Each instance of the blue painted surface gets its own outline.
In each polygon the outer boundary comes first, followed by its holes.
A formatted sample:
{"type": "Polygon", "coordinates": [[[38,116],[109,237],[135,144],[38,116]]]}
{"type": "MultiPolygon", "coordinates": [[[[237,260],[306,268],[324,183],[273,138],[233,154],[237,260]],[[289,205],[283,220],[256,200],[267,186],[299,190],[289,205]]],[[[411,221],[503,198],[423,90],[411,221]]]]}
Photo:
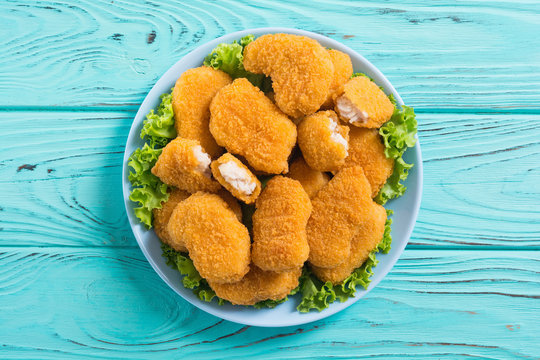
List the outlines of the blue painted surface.
{"type": "Polygon", "coordinates": [[[2,136],[0,162],[0,358],[180,358],[319,358],[330,356],[345,358],[540,358],[540,286],[540,101],[540,5],[534,1],[440,2],[433,6],[415,1],[347,2],[316,1],[308,5],[300,1],[254,2],[80,1],[5,1],[0,4],[0,123],[2,136]],[[394,269],[370,294],[347,310],[328,319],[298,327],[263,329],[233,324],[204,313],[182,300],[159,279],[142,255],[130,231],[122,203],[121,169],[124,146],[135,111],[148,91],[165,70],[193,48],[227,32],[262,26],[293,26],[327,35],[358,51],[384,72],[407,103],[417,109],[424,161],[424,193],[421,211],[412,239],[394,269]]]}

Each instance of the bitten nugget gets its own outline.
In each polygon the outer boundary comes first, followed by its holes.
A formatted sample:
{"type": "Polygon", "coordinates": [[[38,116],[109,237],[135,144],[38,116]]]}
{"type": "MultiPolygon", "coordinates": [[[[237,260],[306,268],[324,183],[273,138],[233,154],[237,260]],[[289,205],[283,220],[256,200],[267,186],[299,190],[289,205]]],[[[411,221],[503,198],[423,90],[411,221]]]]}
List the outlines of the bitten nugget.
{"type": "Polygon", "coordinates": [[[272,78],[272,86],[275,93],[275,102],[281,110],[293,118],[297,118],[317,111],[327,98],[333,80],[334,68],[331,58],[327,51],[316,41],[307,37],[288,34],[268,34],[258,38],[245,48],[243,64],[246,70],[256,73],[263,73],[272,78]]]}
{"type": "Polygon", "coordinates": [[[306,163],[302,157],[298,157],[297,159],[292,162],[290,166],[290,170],[287,176],[300,182],[311,200],[317,193],[317,192],[327,184],[330,178],[326,173],[316,170],[311,169],[306,163]]]}
{"type": "Polygon", "coordinates": [[[333,268],[344,262],[350,256],[351,240],[358,226],[362,220],[362,208],[372,205],[371,189],[361,167],[357,166],[343,169],[323,188],[319,191],[312,201],[313,210],[306,229],[310,249],[309,262],[313,265],[325,268],[333,268]]]}
{"type": "Polygon", "coordinates": [[[261,183],[253,173],[238,159],[228,152],[216,160],[212,162],[211,167],[214,178],[233,195],[233,196],[247,204],[253,203],[257,198],[261,191],[261,183]]]}
{"type": "Polygon", "coordinates": [[[329,53],[329,54],[334,67],[334,74],[328,97],[322,106],[322,108],[333,108],[333,98],[335,93],[339,92],[342,86],[349,80],[353,73],[353,68],[351,60],[349,55],[337,50],[330,49],[326,51],[329,53]]]}
{"type": "Polygon", "coordinates": [[[210,113],[209,108],[211,101],[219,89],[231,83],[232,81],[229,75],[222,71],[205,66],[186,70],[176,82],[172,95],[172,103],[175,119],[175,125],[178,135],[183,138],[197,140],[208,153],[212,157],[217,157],[224,151],[217,144],[211,135],[209,129],[209,125],[210,113]]]}
{"type": "Polygon", "coordinates": [[[211,159],[196,140],[192,140],[180,138],[176,138],[166,145],[151,171],[155,175],[168,185],[175,186],[190,193],[194,193],[200,191],[217,192],[220,188],[220,184],[211,179],[211,174],[210,167],[211,159]]]}
{"type": "Polygon", "coordinates": [[[318,278],[324,282],[329,281],[334,284],[339,283],[346,279],[354,270],[362,265],[367,259],[369,254],[377,245],[381,241],[383,237],[387,215],[385,209],[374,202],[372,206],[367,206],[361,209],[363,217],[351,241],[351,251],[349,257],[341,264],[336,267],[330,269],[311,266],[313,272],[318,278]]]}
{"type": "Polygon", "coordinates": [[[358,128],[352,127],[349,134],[349,154],[342,168],[358,165],[362,166],[365,174],[371,186],[372,192],[372,197],[376,196],[382,187],[393,172],[394,160],[386,157],[384,153],[385,147],[381,140],[377,129],[358,128]]]}
{"type": "Polygon", "coordinates": [[[337,115],[332,111],[322,111],[306,117],[300,124],[298,128],[298,142],[304,158],[307,164],[313,169],[321,171],[332,171],[336,170],[343,165],[348,154],[348,149],[349,127],[338,125],[337,115]]]}
{"type": "Polygon", "coordinates": [[[390,119],[394,110],[394,106],[384,92],[373,82],[368,78],[364,76],[358,76],[348,81],[343,87],[342,92],[338,93],[335,102],[335,109],[341,119],[345,122],[359,127],[374,128],[378,128],[390,119]]]}
{"type": "Polygon", "coordinates": [[[188,198],[191,195],[185,191],[173,188],[169,195],[169,199],[163,203],[161,209],[157,208],[153,209],[153,224],[155,233],[163,243],[167,244],[177,251],[184,252],[188,252],[183,243],[173,243],[170,238],[167,228],[168,223],[172,213],[177,204],[188,198]]]}
{"type": "Polygon", "coordinates": [[[264,271],[252,264],[249,273],[240,281],[233,283],[222,284],[208,281],[210,286],[215,292],[218,297],[229,301],[235,305],[253,305],[260,301],[269,300],[281,300],[298,286],[301,269],[299,268],[289,271],[280,273],[268,271],[264,271]]]}
{"type": "Polygon", "coordinates": [[[249,271],[250,255],[250,237],[247,229],[239,220],[223,199],[215,194],[198,192],[177,205],[172,214],[168,225],[168,229],[172,243],[184,243],[187,249],[195,267],[201,276],[209,281],[220,283],[234,282],[238,281],[249,271]]]}
{"type": "Polygon", "coordinates": [[[253,239],[252,262],[263,270],[280,272],[302,267],[309,254],[309,248],[306,235],[306,225],[312,210],[310,199],[300,183],[295,180],[281,176],[275,176],[268,183],[256,202],[256,210],[253,216],[253,239]]]}
{"type": "Polygon", "coordinates": [[[258,88],[254,86],[245,78],[238,78],[230,85],[221,89],[214,98],[210,107],[211,114],[210,125],[210,130],[219,145],[224,146],[230,153],[242,155],[254,169],[272,174],[286,173],[288,169],[288,158],[296,142],[296,127],[293,122],[277,108],[258,88]]]}

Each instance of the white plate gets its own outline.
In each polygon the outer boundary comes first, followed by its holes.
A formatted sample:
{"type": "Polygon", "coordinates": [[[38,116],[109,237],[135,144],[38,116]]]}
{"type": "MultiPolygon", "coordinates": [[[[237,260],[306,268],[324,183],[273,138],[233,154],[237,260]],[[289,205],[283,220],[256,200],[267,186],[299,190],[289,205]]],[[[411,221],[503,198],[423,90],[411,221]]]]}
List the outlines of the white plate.
{"type": "Polygon", "coordinates": [[[301,30],[285,28],[259,28],[236,32],[218,38],[199,47],[181,59],[162,76],[148,94],[139,109],[131,127],[125,150],[123,168],[123,193],[126,210],[132,230],[143,253],[156,272],[172,289],[186,300],[200,309],[218,317],[241,324],[268,327],[290,326],[308,323],[324,318],[343,310],[358,301],[377,285],[392,268],[405,248],[414,227],[421,200],[422,184],[422,162],[419,142],[404,154],[405,161],[415,163],[405,184],[408,188],[404,196],[388,202],[385,207],[394,210],[392,229],[392,250],[387,254],[377,254],[379,263],[375,269],[368,290],[358,289],[356,296],[343,303],[337,301],[321,312],[299,313],[296,309],[299,299],[299,294],[273,309],[256,309],[252,307],[235,306],[228,304],[220,306],[214,301],[209,303],[199,300],[192,291],[183,287],[180,273],[166,264],[160,246],[160,242],[153,230],[148,231],[133,214],[134,203],[129,200],[129,195],[132,189],[129,180],[128,158],[135,149],[144,145],[139,136],[146,114],[160,103],[160,95],[170,91],[181,74],[188,69],[201,66],[204,59],[217,45],[223,42],[229,43],[248,34],[253,34],[257,37],[269,33],[287,33],[307,36],[317,40],[321,45],[347,53],[351,58],[355,72],[363,72],[369,76],[388,93],[392,93],[399,104],[403,104],[402,99],[390,83],[379,70],[359,54],[339,42],[318,34],[301,30]]]}

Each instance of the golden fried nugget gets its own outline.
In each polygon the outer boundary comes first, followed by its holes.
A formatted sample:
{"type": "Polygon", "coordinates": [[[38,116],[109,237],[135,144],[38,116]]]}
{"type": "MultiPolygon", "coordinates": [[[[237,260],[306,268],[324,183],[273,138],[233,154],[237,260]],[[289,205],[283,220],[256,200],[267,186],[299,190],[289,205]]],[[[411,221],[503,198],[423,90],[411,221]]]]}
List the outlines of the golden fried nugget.
{"type": "Polygon", "coordinates": [[[300,156],[291,163],[289,172],[287,176],[300,182],[310,199],[311,199],[316,195],[319,190],[327,184],[330,178],[326,173],[311,169],[306,163],[304,159],[300,156]]]}
{"type": "Polygon", "coordinates": [[[394,110],[394,106],[384,92],[373,82],[368,78],[364,76],[359,76],[350,80],[343,86],[343,90],[334,95],[335,99],[335,110],[343,121],[358,127],[374,128],[378,128],[390,119],[394,110]]]}
{"type": "Polygon", "coordinates": [[[309,248],[306,235],[306,225],[312,210],[311,201],[299,181],[282,176],[274,176],[268,183],[256,202],[256,210],[253,215],[253,235],[252,262],[260,268],[267,271],[286,271],[303,266],[309,255],[309,248]]]}
{"type": "Polygon", "coordinates": [[[184,252],[188,252],[183,243],[173,243],[170,238],[167,228],[168,223],[172,213],[177,204],[188,198],[191,195],[185,191],[174,188],[169,192],[169,199],[162,204],[162,208],[158,209],[158,208],[153,209],[153,222],[154,230],[159,239],[164,243],[167,244],[177,251],[184,252]]]}
{"type": "Polygon", "coordinates": [[[333,97],[335,93],[339,92],[342,86],[349,80],[353,73],[353,68],[351,60],[349,55],[337,50],[331,49],[326,50],[329,54],[334,67],[334,74],[333,79],[328,96],[322,107],[326,109],[333,108],[333,97]]]}
{"type": "Polygon", "coordinates": [[[263,73],[272,78],[272,86],[275,93],[275,101],[279,108],[291,117],[296,118],[314,113],[327,99],[334,76],[334,67],[329,53],[315,40],[307,37],[288,34],[269,34],[264,35],[247,45],[244,51],[244,57],[243,64],[246,70],[256,73],[263,73]]]}
{"type": "Polygon", "coordinates": [[[309,262],[317,267],[330,268],[336,267],[345,261],[350,256],[351,240],[362,219],[362,208],[372,205],[371,188],[360,165],[343,169],[324,187],[320,190],[312,201],[313,210],[306,229],[308,241],[310,249],[309,262]]]}
{"type": "Polygon", "coordinates": [[[229,75],[222,71],[206,66],[186,70],[176,82],[172,95],[172,103],[175,119],[175,125],[178,135],[183,138],[197,140],[200,144],[208,153],[212,157],[217,157],[223,152],[223,148],[219,147],[211,135],[209,129],[209,125],[210,113],[209,108],[211,101],[219,89],[231,83],[232,81],[229,75]]]}
{"type": "Polygon", "coordinates": [[[386,219],[387,218],[386,211],[381,205],[374,203],[370,206],[367,206],[361,209],[363,216],[361,222],[356,231],[351,241],[351,249],[350,254],[344,262],[336,267],[330,269],[326,268],[321,268],[314,266],[311,267],[313,272],[318,278],[324,282],[329,281],[335,284],[339,283],[346,279],[354,270],[362,265],[367,259],[369,254],[383,238],[386,219]]]}
{"type": "Polygon", "coordinates": [[[258,88],[254,86],[245,78],[238,78],[231,84],[221,89],[214,98],[211,104],[210,130],[219,145],[224,146],[230,153],[242,155],[254,169],[271,174],[287,173],[288,169],[288,158],[296,142],[296,127],[293,122],[277,108],[258,88]]]}
{"type": "Polygon", "coordinates": [[[217,193],[227,204],[232,211],[233,211],[239,221],[242,222],[242,218],[243,216],[241,207],[237,200],[231,193],[226,190],[222,188],[217,193]]]}
{"type": "Polygon", "coordinates": [[[377,129],[358,128],[352,127],[349,134],[349,154],[342,168],[358,165],[362,166],[365,174],[371,186],[372,192],[372,197],[376,196],[382,187],[393,172],[394,160],[386,157],[384,153],[385,147],[381,140],[377,129]]]}
{"type": "Polygon", "coordinates": [[[301,273],[301,268],[279,273],[270,271],[265,271],[252,264],[248,273],[244,278],[237,282],[224,284],[208,280],[209,285],[215,292],[218,297],[229,301],[235,305],[253,305],[260,301],[269,300],[281,300],[297,287],[301,273]]]}
{"type": "Polygon", "coordinates": [[[240,222],[224,200],[215,194],[199,192],[192,195],[187,199],[177,205],[172,214],[167,228],[173,243],[184,243],[196,269],[203,278],[216,283],[238,282],[249,271],[251,242],[247,228],[240,222]]]}
{"type": "Polygon", "coordinates": [[[348,139],[349,127],[338,125],[338,119],[336,114],[331,111],[321,111],[304,118],[298,127],[298,143],[307,164],[313,169],[321,171],[334,171],[343,165],[348,154],[348,139]]]}
{"type": "Polygon", "coordinates": [[[175,186],[190,193],[194,193],[200,191],[217,192],[220,188],[220,184],[211,179],[211,175],[210,166],[211,160],[209,156],[196,140],[177,138],[166,144],[151,172],[168,185],[175,186]]]}
{"type": "Polygon", "coordinates": [[[228,152],[216,160],[212,162],[211,169],[215,179],[233,195],[233,196],[247,204],[253,203],[257,198],[261,191],[261,183],[253,173],[238,159],[228,152]]]}

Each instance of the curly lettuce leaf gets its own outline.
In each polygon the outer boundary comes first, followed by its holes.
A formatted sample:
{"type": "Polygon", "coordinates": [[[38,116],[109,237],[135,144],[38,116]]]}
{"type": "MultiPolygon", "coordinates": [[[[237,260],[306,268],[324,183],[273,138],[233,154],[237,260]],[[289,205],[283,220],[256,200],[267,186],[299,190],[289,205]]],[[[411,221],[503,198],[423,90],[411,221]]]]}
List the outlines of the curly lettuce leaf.
{"type": "Polygon", "coordinates": [[[239,42],[235,40],[233,43],[222,43],[213,49],[211,53],[207,55],[204,61],[204,65],[223,71],[230,75],[233,79],[242,77],[247,79],[254,85],[260,88],[263,84],[264,74],[256,74],[246,71],[243,65],[243,49],[256,38],[251,34],[241,38],[239,42]]]}
{"type": "Polygon", "coordinates": [[[169,196],[167,189],[167,185],[161,182],[156,176],[151,173],[151,169],[154,165],[161,153],[161,149],[154,149],[145,143],[142,149],[136,149],[129,158],[128,165],[135,171],[130,171],[128,178],[134,187],[129,197],[130,200],[139,204],[139,207],[134,208],[134,213],[149,230],[152,226],[152,210],[155,208],[161,208],[163,202],[167,201],[169,196]]]}
{"type": "Polygon", "coordinates": [[[163,147],[171,140],[175,138],[177,134],[174,125],[174,116],[172,106],[172,89],[170,93],[161,94],[161,102],[157,108],[157,113],[152,109],[147,115],[143,123],[143,127],[140,134],[142,139],[148,139],[152,147],[163,147]]]}

